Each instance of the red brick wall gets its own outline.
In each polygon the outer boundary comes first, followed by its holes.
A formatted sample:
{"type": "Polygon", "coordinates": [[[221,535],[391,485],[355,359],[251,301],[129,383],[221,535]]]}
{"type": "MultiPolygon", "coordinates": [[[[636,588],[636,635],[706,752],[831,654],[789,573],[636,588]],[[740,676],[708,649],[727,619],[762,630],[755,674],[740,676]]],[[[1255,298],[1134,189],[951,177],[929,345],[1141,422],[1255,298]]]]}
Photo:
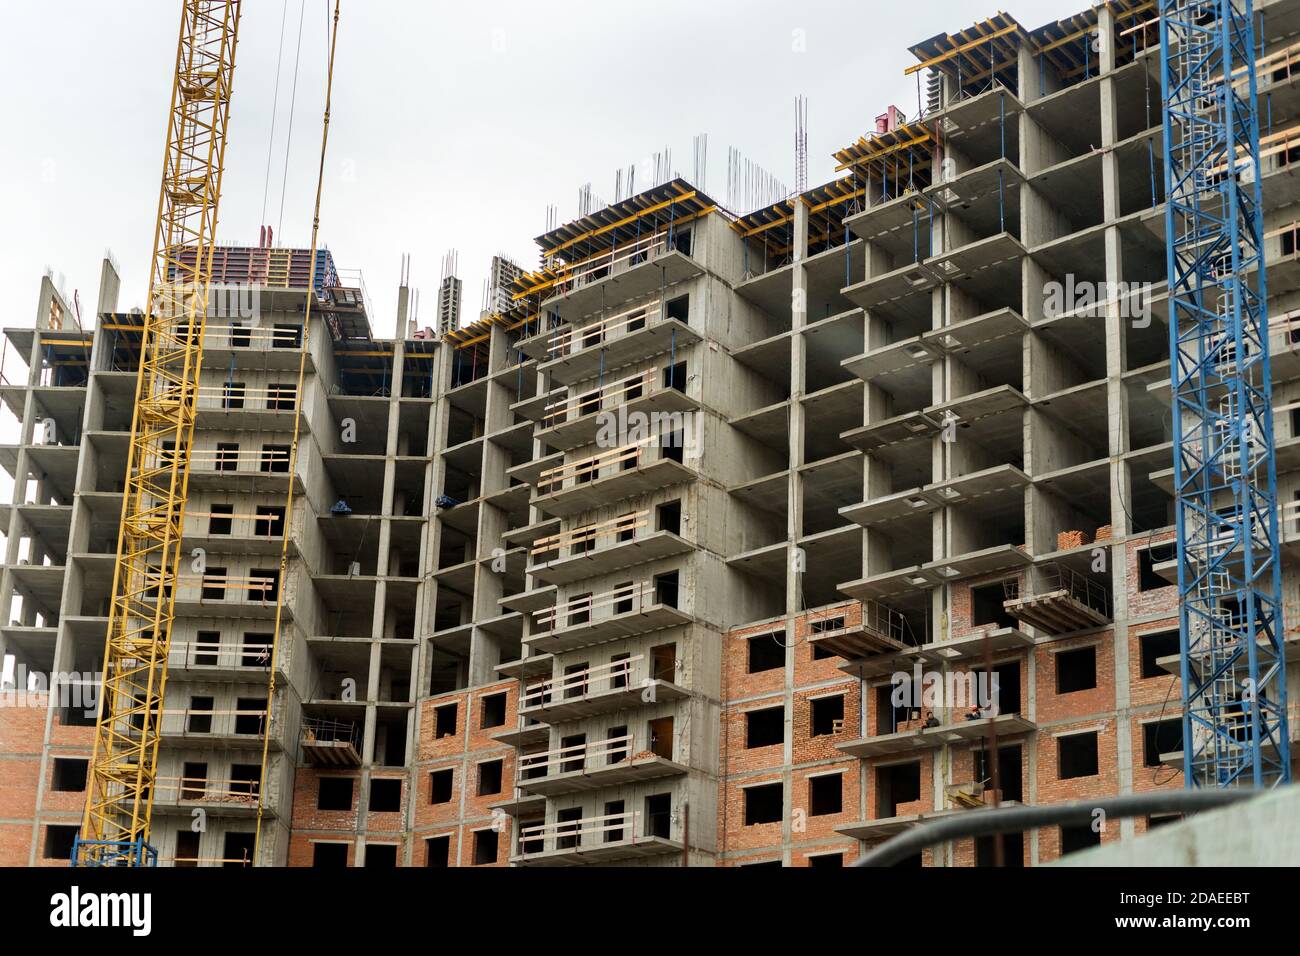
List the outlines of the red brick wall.
{"type": "MultiPolygon", "coordinates": [[[[93,741],[94,727],[64,727],[55,715],[51,735],[51,746],[44,777],[45,791],[42,804],[38,811],[37,803],[49,700],[48,694],[12,692],[0,704],[0,751],[6,758],[3,763],[3,784],[0,788],[0,818],[7,821],[0,829],[0,865],[27,866],[32,844],[32,822],[39,816],[43,822],[64,825],[79,825],[85,801],[85,792],[55,792],[51,790],[55,756],[89,757],[93,741]]],[[[65,866],[66,860],[46,861],[42,859],[45,829],[42,825],[37,832],[37,864],[45,866],[65,866]]]]}
{"type": "Polygon", "coordinates": [[[421,701],[421,727],[416,759],[414,789],[414,865],[425,865],[427,858],[426,837],[451,834],[450,865],[473,866],[474,831],[497,825],[505,829],[498,833],[497,867],[508,865],[511,821],[494,814],[490,804],[505,802],[513,796],[517,749],[494,740],[491,735],[517,728],[518,681],[506,680],[480,688],[441,695],[421,701]],[[502,760],[502,785],[499,793],[478,796],[478,765],[488,760],[502,760]],[[482,699],[503,692],[507,694],[505,723],[499,727],[482,728],[482,699]],[[430,804],[430,771],[448,769],[453,771],[451,799],[447,803],[430,804]],[[456,733],[449,737],[435,738],[435,709],[453,700],[458,704],[456,733]]]}
{"type": "Polygon", "coordinates": [[[1043,724],[1080,718],[1115,709],[1115,662],[1113,629],[1081,637],[1055,641],[1036,647],[1033,654],[1036,670],[1036,704],[1035,715],[1037,723],[1043,724]],[[1096,688],[1057,694],[1057,660],[1061,652],[1088,647],[1095,647],[1096,665],[1096,688]]]}
{"type": "Polygon", "coordinates": [[[846,628],[861,623],[861,605],[853,602],[815,610],[794,620],[793,639],[785,634],[782,620],[733,629],[725,639],[723,658],[724,698],[721,719],[724,780],[720,783],[720,831],[724,865],[738,865],[789,856],[794,865],[806,865],[807,854],[842,849],[848,863],[857,857],[857,843],[834,832],[833,828],[859,818],[860,786],[859,761],[844,756],[834,744],[858,737],[861,701],[857,680],[843,673],[839,657],[815,660],[808,640],[813,621],[844,616],[846,628]],[[747,785],[782,782],[783,796],[795,812],[791,820],[746,826],[744,822],[744,791],[747,785]],[[746,712],[779,706],[790,723],[791,764],[786,765],[784,742],[746,750],[746,712]],[[793,664],[754,674],[748,674],[749,637],[779,632],[782,643],[793,643],[793,664]],[[809,776],[842,770],[842,813],[810,816],[809,776]],[[812,700],[839,694],[844,697],[842,732],[811,737],[812,700]],[[785,712],[787,682],[791,689],[791,708],[785,712]],[[789,846],[783,842],[787,822],[790,826],[789,846]]]}
{"type": "Polygon", "coordinates": [[[1144,592],[1139,590],[1140,581],[1138,552],[1147,548],[1148,543],[1153,546],[1157,557],[1165,558],[1173,556],[1173,546],[1176,536],[1173,531],[1128,541],[1125,550],[1128,609],[1129,618],[1139,618],[1159,614],[1174,614],[1177,610],[1177,588],[1174,584],[1144,592]]]}
{"type": "MultiPolygon", "coordinates": [[[[393,836],[402,835],[412,847],[411,865],[425,866],[427,854],[425,837],[452,834],[451,865],[471,865],[473,853],[472,829],[492,826],[494,819],[489,804],[508,799],[512,794],[516,750],[492,739],[491,735],[517,726],[517,682],[508,680],[484,687],[420,700],[420,727],[415,764],[409,773],[387,769],[373,771],[372,780],[398,777],[403,781],[401,811],[387,812],[367,811],[364,815],[366,832],[374,843],[391,843],[393,836]],[[488,759],[503,759],[501,793],[477,796],[477,764],[488,759]],[[449,767],[454,772],[452,798],[445,804],[431,805],[429,771],[449,767]],[[482,728],[482,698],[502,692],[507,693],[506,722],[500,727],[482,728]],[[434,709],[449,702],[457,703],[456,733],[437,739],[434,709]],[[407,819],[413,819],[413,831],[406,831],[407,819]]],[[[341,772],[299,767],[296,778],[289,865],[311,866],[311,839],[339,839],[358,833],[361,794],[360,771],[341,772]],[[352,776],[357,781],[351,811],[323,811],[316,809],[319,777],[330,775],[352,776]]],[[[508,837],[502,833],[497,865],[505,865],[508,858],[508,837]]],[[[399,862],[405,859],[405,852],[399,852],[399,862]]],[[[349,853],[350,866],[356,855],[349,853]]]]}

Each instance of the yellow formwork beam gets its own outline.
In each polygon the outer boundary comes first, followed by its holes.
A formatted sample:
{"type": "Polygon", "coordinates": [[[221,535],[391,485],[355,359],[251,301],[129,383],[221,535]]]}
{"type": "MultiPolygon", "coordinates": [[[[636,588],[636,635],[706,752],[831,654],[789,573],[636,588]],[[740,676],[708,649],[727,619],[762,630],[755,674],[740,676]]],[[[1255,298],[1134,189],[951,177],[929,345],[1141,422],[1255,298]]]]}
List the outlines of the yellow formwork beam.
{"type": "Polygon", "coordinates": [[[241,0],[183,0],[149,287],[106,644],[102,689],[88,779],[88,795],[74,863],[81,865],[141,865],[152,861],[148,844],[184,516],[206,312],[226,146],[241,0]]]}
{"type": "MultiPolygon", "coordinates": [[[[1021,31],[1022,27],[1018,23],[1014,23],[988,34],[981,35],[974,39],[960,44],[922,62],[906,68],[904,72],[905,76],[911,75],[921,70],[932,67],[1001,37],[1021,31]]],[[[987,25],[991,25],[990,20],[976,26],[981,29],[987,25]]],[[[956,38],[949,36],[949,41],[954,43],[956,38]]]]}

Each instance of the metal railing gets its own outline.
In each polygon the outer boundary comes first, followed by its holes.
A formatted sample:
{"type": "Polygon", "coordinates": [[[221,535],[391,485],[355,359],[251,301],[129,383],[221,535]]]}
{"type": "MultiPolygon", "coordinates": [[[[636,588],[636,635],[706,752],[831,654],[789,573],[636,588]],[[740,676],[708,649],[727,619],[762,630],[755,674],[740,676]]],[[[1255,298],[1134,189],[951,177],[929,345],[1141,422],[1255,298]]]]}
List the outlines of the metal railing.
{"type": "Polygon", "coordinates": [[[534,622],[546,631],[583,626],[621,615],[635,613],[664,602],[658,601],[654,582],[642,582],[621,586],[599,594],[585,595],[534,612],[534,622]]]}
{"type": "Polygon", "coordinates": [[[620,407],[628,402],[648,396],[657,390],[655,386],[655,369],[651,369],[579,395],[569,396],[545,406],[540,424],[542,429],[548,429],[610,409],[620,407]]]}
{"type": "Polygon", "coordinates": [[[307,717],[303,721],[301,736],[303,743],[349,743],[360,750],[360,728],[356,722],[307,717]]]}
{"type": "Polygon", "coordinates": [[[615,518],[582,526],[537,540],[529,552],[530,559],[535,563],[545,563],[567,557],[583,556],[596,550],[598,541],[613,536],[620,542],[629,541],[636,537],[641,529],[648,527],[648,510],[621,515],[615,518]]]}
{"type": "Polygon", "coordinates": [[[572,264],[559,267],[554,289],[556,295],[562,295],[638,266],[675,247],[669,243],[669,230],[665,229],[657,233],[621,246],[613,246],[608,250],[572,264]]]}
{"type": "Polygon", "coordinates": [[[1004,582],[1004,596],[1008,600],[1030,599],[1056,593],[1064,592],[1086,606],[1106,617],[1110,617],[1110,594],[1107,588],[1098,581],[1058,564],[1048,564],[1039,569],[1032,579],[1032,592],[1021,588],[1020,582],[1014,579],[1004,582]]]}
{"type": "Polygon", "coordinates": [[[548,751],[521,755],[519,759],[519,768],[521,779],[529,779],[528,774],[533,773],[534,777],[588,770],[589,762],[596,761],[596,767],[611,766],[630,760],[634,755],[632,734],[626,734],[621,736],[563,747],[548,751]]]}
{"type": "Polygon", "coordinates": [[[205,641],[172,642],[170,646],[173,657],[171,666],[188,667],[221,666],[224,661],[226,666],[242,667],[250,669],[267,669],[270,665],[272,644],[265,643],[224,644],[218,641],[205,641]]]}
{"type": "Polygon", "coordinates": [[[558,326],[552,331],[548,345],[548,360],[566,356],[585,349],[598,347],[609,341],[641,330],[660,319],[662,310],[662,300],[655,299],[579,327],[558,326]]]}
{"type": "Polygon", "coordinates": [[[617,843],[634,842],[638,839],[641,816],[639,810],[522,827],[519,831],[518,852],[522,856],[543,852],[548,849],[576,849],[587,846],[617,843]]]}
{"type": "Polygon", "coordinates": [[[645,655],[636,655],[544,681],[528,686],[523,694],[519,705],[521,710],[545,705],[554,701],[585,696],[597,690],[613,690],[632,687],[632,668],[634,664],[645,659],[645,655]]]}

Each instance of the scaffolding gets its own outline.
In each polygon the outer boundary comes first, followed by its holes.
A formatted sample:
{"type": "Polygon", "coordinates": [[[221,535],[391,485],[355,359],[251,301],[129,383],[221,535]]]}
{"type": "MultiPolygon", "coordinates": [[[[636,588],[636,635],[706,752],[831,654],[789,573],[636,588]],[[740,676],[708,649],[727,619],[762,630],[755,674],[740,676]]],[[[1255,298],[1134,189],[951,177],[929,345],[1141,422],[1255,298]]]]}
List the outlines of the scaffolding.
{"type": "Polygon", "coordinates": [[[1290,780],[1276,483],[1256,92],[1254,13],[1251,0],[1160,0],[1160,23],[1167,205],[1166,216],[1173,409],[1185,781],[1188,787],[1274,786],[1290,780]],[[1250,82],[1241,87],[1229,81],[1243,66],[1250,82]]]}

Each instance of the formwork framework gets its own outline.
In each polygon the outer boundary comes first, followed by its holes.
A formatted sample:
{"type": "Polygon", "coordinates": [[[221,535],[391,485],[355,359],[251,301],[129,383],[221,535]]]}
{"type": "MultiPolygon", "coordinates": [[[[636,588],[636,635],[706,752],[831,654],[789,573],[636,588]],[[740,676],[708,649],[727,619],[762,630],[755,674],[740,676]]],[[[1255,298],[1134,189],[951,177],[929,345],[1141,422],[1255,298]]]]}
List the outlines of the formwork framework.
{"type": "Polygon", "coordinates": [[[82,827],[73,850],[73,863],[81,865],[147,865],[157,860],[148,840],[188,479],[209,284],[221,186],[241,4],[239,0],[185,0],[182,15],[141,358],[133,416],[121,525],[105,651],[103,684],[82,827]]]}
{"type": "Polygon", "coordinates": [[[1184,774],[1188,787],[1270,786],[1290,781],[1274,443],[1260,172],[1254,15],[1251,0],[1162,0],[1160,25],[1167,202],[1166,212],[1182,688],[1184,708],[1184,774]],[[1239,91],[1236,81],[1242,71],[1249,80],[1239,91]]]}

